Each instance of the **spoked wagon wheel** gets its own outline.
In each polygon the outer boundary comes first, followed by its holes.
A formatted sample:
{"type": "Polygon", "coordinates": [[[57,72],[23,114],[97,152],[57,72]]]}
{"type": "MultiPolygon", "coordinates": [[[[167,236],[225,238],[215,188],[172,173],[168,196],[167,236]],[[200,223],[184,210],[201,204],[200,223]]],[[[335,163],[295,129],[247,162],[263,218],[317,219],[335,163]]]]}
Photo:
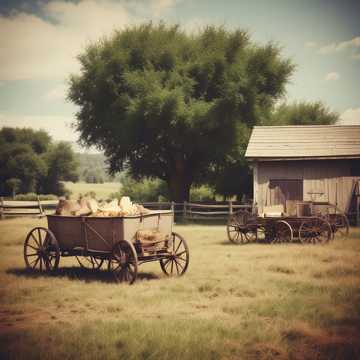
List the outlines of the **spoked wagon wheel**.
{"type": "Polygon", "coordinates": [[[60,251],[58,243],[53,233],[49,230],[45,228],[41,227],[36,227],[29,232],[25,240],[24,247],[24,258],[26,266],[29,269],[43,271],[55,271],[58,267],[59,262],[60,258],[60,251]]]}
{"type": "Polygon", "coordinates": [[[93,257],[95,256],[76,256],[76,258],[80,266],[85,269],[95,270],[100,269],[104,261],[104,259],[93,257]]]}
{"type": "Polygon", "coordinates": [[[258,241],[259,242],[263,242],[265,238],[265,229],[263,226],[253,225],[254,226],[249,226],[244,233],[245,237],[247,241],[245,242],[254,242],[258,241]]]}
{"type": "Polygon", "coordinates": [[[273,241],[272,242],[284,243],[285,242],[292,242],[293,240],[293,231],[290,225],[287,221],[283,220],[280,220],[276,222],[275,227],[275,236],[273,241]]]}
{"type": "Polygon", "coordinates": [[[330,224],[326,220],[319,218],[312,218],[310,219],[304,220],[299,229],[299,238],[302,244],[309,243],[313,244],[320,243],[325,243],[329,241],[332,237],[332,230],[330,224]]]}
{"type": "Polygon", "coordinates": [[[189,262],[189,250],[186,242],[183,237],[176,233],[172,233],[171,237],[172,243],[171,247],[167,251],[171,254],[166,258],[160,260],[160,265],[162,270],[165,274],[169,276],[176,275],[181,276],[186,272],[189,262]]]}
{"type": "Polygon", "coordinates": [[[345,214],[335,214],[333,219],[331,223],[334,227],[334,232],[335,234],[339,234],[342,237],[346,238],[349,234],[349,226],[350,228],[349,222],[345,214]]]}
{"type": "Polygon", "coordinates": [[[228,238],[231,242],[236,243],[242,243],[243,241],[243,235],[240,231],[239,227],[236,221],[236,219],[234,216],[230,218],[227,225],[227,232],[228,238]]]}
{"type": "Polygon", "coordinates": [[[133,244],[125,240],[121,240],[114,245],[109,261],[108,268],[114,275],[116,280],[119,282],[127,282],[131,284],[136,280],[138,267],[138,263],[137,254],[133,244]]]}

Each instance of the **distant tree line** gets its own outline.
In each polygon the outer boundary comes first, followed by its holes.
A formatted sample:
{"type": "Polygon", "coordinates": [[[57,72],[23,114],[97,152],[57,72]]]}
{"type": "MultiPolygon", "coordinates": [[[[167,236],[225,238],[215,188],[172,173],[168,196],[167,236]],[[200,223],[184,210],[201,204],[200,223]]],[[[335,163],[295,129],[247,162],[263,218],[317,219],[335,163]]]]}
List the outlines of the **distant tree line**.
{"type": "Polygon", "coordinates": [[[46,132],[41,130],[37,131],[26,128],[13,128],[5,127],[0,130],[0,194],[7,196],[15,196],[16,193],[28,193],[32,192],[46,194],[64,195],[66,191],[61,181],[77,181],[78,177],[78,163],[71,147],[68,143],[64,142],[54,143],[46,132]]]}
{"type": "Polygon", "coordinates": [[[94,154],[88,154],[78,153],[76,154],[79,165],[79,180],[88,183],[102,183],[106,182],[119,181],[119,174],[111,175],[108,173],[107,168],[106,159],[104,155],[100,153],[94,154]]]}

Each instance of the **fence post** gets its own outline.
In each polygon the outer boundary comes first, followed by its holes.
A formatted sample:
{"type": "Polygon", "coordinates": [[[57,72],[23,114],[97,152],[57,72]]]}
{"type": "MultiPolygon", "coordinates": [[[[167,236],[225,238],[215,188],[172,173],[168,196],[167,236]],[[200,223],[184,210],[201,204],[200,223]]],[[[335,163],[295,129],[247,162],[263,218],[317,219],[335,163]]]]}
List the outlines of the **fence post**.
{"type": "Polygon", "coordinates": [[[175,215],[175,208],[174,201],[171,201],[171,210],[175,215]]]}
{"type": "Polygon", "coordinates": [[[44,215],[43,210],[40,200],[39,196],[37,196],[38,205],[39,209],[39,217],[45,216],[44,215]]]}
{"type": "Polygon", "coordinates": [[[232,215],[233,213],[233,204],[232,200],[229,200],[229,215],[232,215]]]}
{"type": "Polygon", "coordinates": [[[186,206],[187,202],[185,200],[183,203],[183,217],[185,218],[187,215],[187,204],[186,206]]]}
{"type": "Polygon", "coordinates": [[[3,219],[4,219],[4,200],[2,196],[0,199],[1,203],[0,214],[0,218],[3,219]]]}
{"type": "Polygon", "coordinates": [[[358,189],[359,193],[357,196],[356,207],[356,222],[357,226],[360,226],[360,189],[358,189]]]}

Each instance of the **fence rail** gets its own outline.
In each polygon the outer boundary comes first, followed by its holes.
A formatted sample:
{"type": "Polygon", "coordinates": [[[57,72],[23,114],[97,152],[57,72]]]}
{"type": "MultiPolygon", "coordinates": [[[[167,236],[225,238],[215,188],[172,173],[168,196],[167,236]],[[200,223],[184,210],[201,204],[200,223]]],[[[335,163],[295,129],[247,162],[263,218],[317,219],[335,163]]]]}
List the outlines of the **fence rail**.
{"type": "MultiPolygon", "coordinates": [[[[227,219],[232,213],[238,209],[246,209],[251,211],[253,205],[247,204],[241,204],[231,201],[220,203],[206,203],[204,202],[200,203],[184,202],[180,203],[174,202],[142,202],[143,206],[152,210],[163,210],[168,209],[174,211],[175,216],[181,216],[185,219],[192,220],[216,220],[227,219]]],[[[46,215],[46,210],[54,210],[58,204],[58,200],[40,200],[39,198],[35,201],[21,201],[5,200],[0,197],[0,214],[1,218],[12,216],[37,216],[42,217],[46,215]]]]}
{"type": "Polygon", "coordinates": [[[183,218],[190,220],[219,220],[226,219],[238,209],[245,209],[250,211],[253,209],[253,205],[249,204],[242,204],[231,201],[220,203],[199,203],[185,202],[181,203],[171,202],[145,202],[141,204],[150,209],[172,209],[176,215],[182,215],[183,218]]]}
{"type": "Polygon", "coordinates": [[[36,216],[41,217],[45,216],[45,210],[55,209],[58,203],[58,200],[40,200],[38,196],[37,201],[24,201],[4,200],[2,196],[0,199],[0,218],[15,216],[36,216]]]}

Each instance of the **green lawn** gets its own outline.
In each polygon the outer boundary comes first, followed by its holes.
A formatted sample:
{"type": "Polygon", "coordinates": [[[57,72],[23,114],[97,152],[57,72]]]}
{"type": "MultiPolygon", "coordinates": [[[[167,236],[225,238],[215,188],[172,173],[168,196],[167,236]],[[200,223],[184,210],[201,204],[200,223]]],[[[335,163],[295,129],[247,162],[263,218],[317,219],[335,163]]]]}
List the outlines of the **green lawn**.
{"type": "Polygon", "coordinates": [[[74,183],[72,182],[64,182],[66,188],[71,191],[71,198],[78,199],[80,194],[84,195],[90,192],[96,192],[96,198],[100,200],[104,200],[108,199],[109,195],[120,190],[121,184],[115,182],[111,182],[100,184],[92,184],[81,182],[74,183]]]}
{"type": "Polygon", "coordinates": [[[182,278],[165,278],[157,262],[140,266],[140,278],[133,286],[115,284],[105,270],[94,272],[81,271],[74,259],[61,259],[59,271],[53,276],[25,272],[22,251],[24,237],[33,226],[46,225],[46,219],[13,219],[0,221],[0,337],[0,358],[33,359],[289,359],[360,359],[360,229],[352,229],[350,239],[337,238],[325,246],[288,244],[272,245],[252,244],[244,246],[229,244],[224,226],[178,225],[174,229],[187,239],[190,250],[190,265],[187,273],[182,278]]]}

